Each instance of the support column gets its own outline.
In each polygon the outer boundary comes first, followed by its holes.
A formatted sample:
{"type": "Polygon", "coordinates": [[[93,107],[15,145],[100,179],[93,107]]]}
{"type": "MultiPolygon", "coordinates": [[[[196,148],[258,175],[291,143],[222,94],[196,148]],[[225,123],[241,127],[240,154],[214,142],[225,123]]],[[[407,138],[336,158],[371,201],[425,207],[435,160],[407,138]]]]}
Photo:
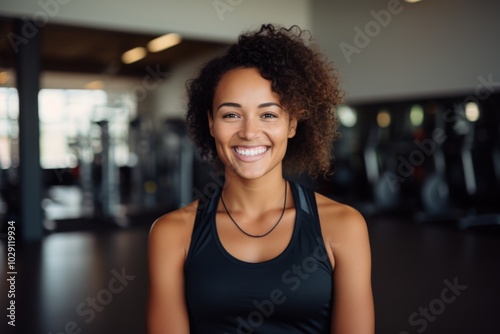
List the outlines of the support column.
{"type": "Polygon", "coordinates": [[[35,26],[32,22],[25,20],[16,20],[14,29],[16,35],[23,38],[16,48],[16,76],[19,99],[19,146],[20,168],[19,172],[21,192],[20,220],[19,224],[23,241],[33,241],[41,239],[43,232],[42,226],[43,216],[41,205],[42,195],[42,171],[40,163],[40,137],[38,107],[38,102],[40,67],[40,34],[38,30],[26,37],[27,25],[35,26]]]}

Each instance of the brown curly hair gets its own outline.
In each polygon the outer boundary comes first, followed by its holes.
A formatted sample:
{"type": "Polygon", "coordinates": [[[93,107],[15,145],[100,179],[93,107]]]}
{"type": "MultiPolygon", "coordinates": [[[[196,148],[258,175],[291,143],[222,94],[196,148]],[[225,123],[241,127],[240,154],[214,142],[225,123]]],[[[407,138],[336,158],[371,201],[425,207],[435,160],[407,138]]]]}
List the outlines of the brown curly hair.
{"type": "Polygon", "coordinates": [[[312,177],[317,177],[319,172],[325,174],[329,171],[333,157],[333,142],[339,138],[338,125],[335,110],[342,101],[344,93],[340,90],[337,73],[318,48],[308,31],[295,26],[287,28],[267,24],[261,26],[260,30],[241,34],[237,43],[231,46],[224,55],[214,58],[203,67],[197,77],[188,81],[186,85],[188,96],[187,124],[194,143],[199,147],[201,156],[215,163],[218,168],[223,166],[217,154],[214,139],[210,134],[207,112],[212,113],[212,104],[217,85],[222,76],[230,70],[238,68],[257,68],[264,79],[271,81],[273,91],[279,95],[282,104],[291,117],[295,117],[298,122],[295,136],[289,140],[286,154],[283,161],[283,170],[286,175],[298,175],[306,171],[312,177]]]}

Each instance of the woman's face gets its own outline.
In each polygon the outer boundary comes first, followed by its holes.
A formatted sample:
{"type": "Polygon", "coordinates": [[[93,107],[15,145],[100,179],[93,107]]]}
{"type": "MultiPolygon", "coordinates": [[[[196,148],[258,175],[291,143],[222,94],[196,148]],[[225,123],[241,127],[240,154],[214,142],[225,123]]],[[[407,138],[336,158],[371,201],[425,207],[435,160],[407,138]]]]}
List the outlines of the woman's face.
{"type": "Polygon", "coordinates": [[[286,152],[288,138],[294,137],[297,123],[295,119],[290,119],[289,115],[282,107],[278,95],[272,91],[270,81],[263,78],[256,68],[238,68],[224,74],[217,85],[213,102],[212,116],[208,115],[211,134],[214,138],[218,154],[224,165],[227,173],[233,173],[248,179],[255,179],[263,176],[271,172],[282,173],[282,161],[286,152]]]}

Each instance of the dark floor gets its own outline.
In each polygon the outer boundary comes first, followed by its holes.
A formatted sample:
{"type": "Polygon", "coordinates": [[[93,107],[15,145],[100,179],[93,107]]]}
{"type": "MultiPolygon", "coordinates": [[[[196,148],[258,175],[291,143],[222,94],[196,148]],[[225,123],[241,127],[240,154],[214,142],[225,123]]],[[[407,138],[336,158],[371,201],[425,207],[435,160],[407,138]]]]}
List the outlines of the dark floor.
{"type": "MultiPolygon", "coordinates": [[[[422,225],[400,218],[368,218],[373,258],[373,284],[376,312],[376,334],[437,333],[472,333],[477,334],[500,333],[500,235],[497,231],[461,230],[441,225],[422,225]]],[[[16,332],[8,324],[4,313],[7,307],[6,245],[3,239],[0,251],[2,273],[0,283],[2,316],[0,326],[0,333],[144,333],[147,296],[147,273],[146,252],[148,228],[146,223],[127,229],[108,229],[97,232],[65,232],[48,235],[40,244],[17,245],[16,260],[17,269],[16,284],[16,332]]]]}

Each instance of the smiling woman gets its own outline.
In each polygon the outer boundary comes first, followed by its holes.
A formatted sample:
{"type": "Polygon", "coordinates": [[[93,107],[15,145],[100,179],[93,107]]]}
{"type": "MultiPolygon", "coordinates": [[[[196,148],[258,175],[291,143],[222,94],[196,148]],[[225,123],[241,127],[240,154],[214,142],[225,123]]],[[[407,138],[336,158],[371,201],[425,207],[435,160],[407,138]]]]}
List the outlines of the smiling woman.
{"type": "Polygon", "coordinates": [[[189,102],[187,120],[193,139],[203,155],[224,172],[224,184],[205,201],[199,200],[159,218],[152,227],[149,240],[150,289],[148,319],[148,333],[374,333],[374,324],[370,252],[366,223],[361,215],[354,209],[325,197],[287,179],[291,175],[307,172],[313,177],[329,171],[332,155],[332,144],[338,136],[335,109],[341,101],[342,94],[334,70],[318,51],[308,33],[295,26],[289,29],[265,25],[260,30],[243,34],[225,55],[214,59],[204,66],[198,77],[188,83],[189,102]]]}
{"type": "Polygon", "coordinates": [[[215,147],[215,143],[209,132],[207,113],[212,114],[215,92],[222,76],[232,70],[240,68],[255,68],[271,86],[273,93],[277,95],[281,107],[301,124],[297,129],[296,137],[291,138],[284,164],[285,173],[295,174],[307,171],[314,177],[319,171],[324,173],[329,170],[332,157],[332,143],[339,135],[336,130],[338,126],[334,108],[342,101],[343,93],[338,86],[338,79],[335,71],[313,41],[309,33],[295,26],[289,29],[279,29],[268,26],[255,33],[251,32],[240,36],[239,42],[228,50],[227,54],[211,61],[202,69],[199,76],[188,83],[189,102],[187,120],[193,139],[200,149],[203,156],[222,168],[215,147]],[[303,159],[306,155],[310,159],[303,159]]]}
{"type": "Polygon", "coordinates": [[[270,82],[262,77],[257,69],[253,68],[233,69],[223,75],[215,92],[213,104],[213,116],[208,116],[210,132],[216,144],[217,155],[228,173],[238,174],[243,177],[256,179],[277,168],[277,172],[281,174],[281,162],[285,155],[288,139],[294,136],[297,123],[295,118],[291,119],[280,104],[279,96],[272,91],[270,82]]]}

